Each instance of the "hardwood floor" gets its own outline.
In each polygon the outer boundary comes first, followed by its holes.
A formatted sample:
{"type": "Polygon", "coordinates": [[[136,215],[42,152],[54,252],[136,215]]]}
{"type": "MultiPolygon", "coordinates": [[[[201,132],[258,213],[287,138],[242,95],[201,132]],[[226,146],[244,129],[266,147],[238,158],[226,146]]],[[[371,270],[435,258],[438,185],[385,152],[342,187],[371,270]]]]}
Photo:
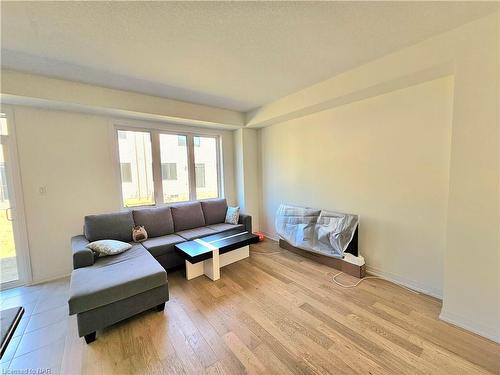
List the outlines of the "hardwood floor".
{"type": "MultiPolygon", "coordinates": [[[[251,257],[221,269],[221,279],[214,282],[203,276],[187,282],[182,272],[169,273],[170,299],[163,312],[149,311],[98,333],[97,341],[88,346],[77,336],[74,316],[69,318],[60,372],[64,374],[147,374],[241,374],[245,373],[296,374],[338,374],[342,373],[395,374],[447,373],[451,374],[500,373],[500,345],[438,320],[441,305],[439,300],[411,292],[386,281],[366,280],[355,289],[344,289],[332,283],[331,278],[337,271],[279,248],[275,242],[268,240],[251,247],[251,257]]],[[[341,280],[348,282],[355,279],[342,275],[341,280]]]]}

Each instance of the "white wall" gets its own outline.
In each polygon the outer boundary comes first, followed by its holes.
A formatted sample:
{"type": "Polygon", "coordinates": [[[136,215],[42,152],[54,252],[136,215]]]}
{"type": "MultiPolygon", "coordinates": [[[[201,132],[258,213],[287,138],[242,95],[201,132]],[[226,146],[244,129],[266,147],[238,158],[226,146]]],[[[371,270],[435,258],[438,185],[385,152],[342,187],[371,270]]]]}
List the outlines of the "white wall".
{"type": "MultiPolygon", "coordinates": [[[[69,274],[72,268],[72,261],[69,241],[71,236],[82,232],[83,218],[86,214],[108,212],[120,209],[121,194],[117,177],[118,169],[111,139],[113,123],[112,119],[100,116],[15,106],[14,111],[20,167],[22,180],[33,278],[35,282],[69,274]],[[48,190],[44,196],[39,193],[40,186],[45,186],[48,190]]],[[[225,194],[230,204],[236,203],[233,169],[233,144],[232,131],[221,131],[223,146],[223,166],[225,194]]],[[[170,129],[187,128],[178,125],[170,129]]],[[[156,127],[166,127],[157,123],[156,127]]],[[[207,133],[208,129],[203,129],[203,133],[207,133]]]]}
{"type": "Polygon", "coordinates": [[[274,220],[276,210],[281,202],[358,214],[361,218],[360,231],[360,250],[372,270],[391,275],[430,293],[441,297],[445,245],[453,82],[452,78],[448,77],[275,125],[260,130],[262,166],[263,209],[262,226],[266,232],[275,235],[274,220]]]}
{"type": "MultiPolygon", "coordinates": [[[[248,114],[248,126],[261,126],[284,123],[293,124],[302,117],[371,97],[379,96],[391,91],[450,74],[454,75],[451,148],[448,193],[443,282],[443,307],[440,318],[500,342],[500,209],[498,202],[500,183],[500,120],[499,116],[500,98],[500,12],[488,16],[406,48],[280,99],[248,114]]],[[[282,130],[282,143],[292,143],[292,139],[301,139],[313,124],[302,122],[302,127],[289,134],[290,130],[282,130]]],[[[267,207],[270,195],[276,192],[266,187],[265,172],[263,164],[263,211],[272,212],[274,207],[267,207]]],[[[272,158],[275,174],[279,177],[284,174],[279,169],[283,160],[282,156],[266,154],[263,159],[272,158]]],[[[429,266],[414,269],[410,274],[419,277],[412,282],[419,282],[427,276],[429,266]]],[[[389,270],[395,269],[392,259],[384,258],[374,266],[389,270]]],[[[344,140],[339,138],[324,146],[327,151],[341,148],[344,140]]],[[[337,202],[334,208],[341,209],[348,204],[350,200],[337,202]]],[[[307,186],[304,194],[316,195],[315,188],[307,186]]],[[[290,172],[293,183],[298,184],[299,177],[290,172]]],[[[266,129],[261,132],[264,144],[266,133],[273,131],[266,129]]],[[[264,227],[271,224],[264,214],[264,227]]],[[[419,238],[406,238],[409,245],[419,238]]],[[[375,173],[385,169],[385,165],[380,165],[375,173]]],[[[371,155],[360,155],[369,162],[371,155]]],[[[325,148],[315,147],[320,153],[325,148]]],[[[362,141],[367,134],[360,134],[362,141]]],[[[407,254],[401,253],[399,257],[404,258],[407,254]]],[[[305,184],[300,180],[302,190],[305,184]]],[[[423,171],[415,170],[416,175],[423,171]]],[[[442,194],[438,189],[435,194],[442,194]]]]}

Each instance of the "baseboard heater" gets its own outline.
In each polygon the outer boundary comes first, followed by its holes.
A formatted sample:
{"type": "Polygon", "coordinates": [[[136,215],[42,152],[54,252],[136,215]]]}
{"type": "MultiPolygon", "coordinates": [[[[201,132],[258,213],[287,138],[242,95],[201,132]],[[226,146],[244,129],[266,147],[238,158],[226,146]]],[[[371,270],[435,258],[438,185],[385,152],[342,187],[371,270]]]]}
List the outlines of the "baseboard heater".
{"type": "Polygon", "coordinates": [[[366,273],[366,267],[363,258],[358,255],[358,237],[359,217],[355,215],[304,207],[281,204],[276,215],[276,230],[279,235],[279,246],[285,249],[358,278],[363,278],[366,273]]]}

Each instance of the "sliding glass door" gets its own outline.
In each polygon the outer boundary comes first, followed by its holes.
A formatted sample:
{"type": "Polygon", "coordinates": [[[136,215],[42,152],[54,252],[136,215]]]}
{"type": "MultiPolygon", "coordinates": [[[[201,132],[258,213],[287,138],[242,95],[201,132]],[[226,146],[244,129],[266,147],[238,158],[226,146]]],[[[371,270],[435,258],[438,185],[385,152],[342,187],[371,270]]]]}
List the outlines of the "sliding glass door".
{"type": "Polygon", "coordinates": [[[16,161],[15,145],[13,141],[13,132],[12,125],[8,123],[8,118],[5,113],[0,113],[0,285],[2,289],[17,286],[25,283],[29,281],[29,260],[27,257],[28,252],[26,246],[25,231],[25,227],[22,209],[22,203],[20,195],[20,190],[14,188],[19,185],[19,175],[16,175],[19,171],[16,161]]]}

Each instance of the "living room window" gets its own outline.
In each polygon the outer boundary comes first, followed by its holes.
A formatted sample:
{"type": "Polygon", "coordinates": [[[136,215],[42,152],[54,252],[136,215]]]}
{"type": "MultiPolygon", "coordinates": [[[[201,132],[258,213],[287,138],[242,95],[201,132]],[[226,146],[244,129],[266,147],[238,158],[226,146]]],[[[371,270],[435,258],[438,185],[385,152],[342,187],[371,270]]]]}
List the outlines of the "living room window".
{"type": "Polygon", "coordinates": [[[216,198],[220,196],[220,142],[218,136],[168,133],[160,130],[139,130],[117,129],[120,161],[122,195],[124,207],[130,207],[144,205],[165,204],[200,199],[216,198]]]}

